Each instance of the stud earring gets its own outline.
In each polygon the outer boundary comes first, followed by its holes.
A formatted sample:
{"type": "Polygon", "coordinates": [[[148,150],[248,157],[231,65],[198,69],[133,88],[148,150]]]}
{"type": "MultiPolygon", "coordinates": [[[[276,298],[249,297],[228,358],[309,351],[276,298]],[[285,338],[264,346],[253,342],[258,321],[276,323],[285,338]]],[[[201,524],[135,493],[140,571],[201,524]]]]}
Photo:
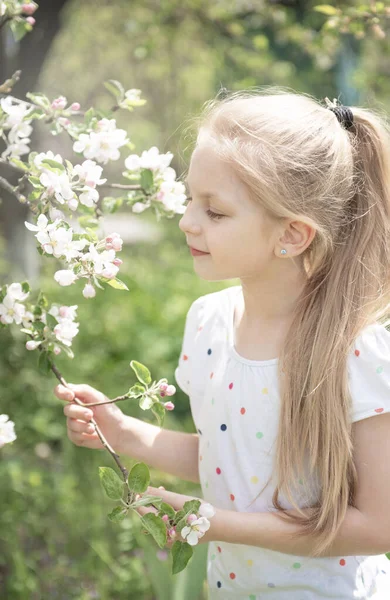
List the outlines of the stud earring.
{"type": "Polygon", "coordinates": [[[287,250],[286,249],[282,249],[281,252],[281,254],[285,255],[286,253],[287,255],[287,250]]]}

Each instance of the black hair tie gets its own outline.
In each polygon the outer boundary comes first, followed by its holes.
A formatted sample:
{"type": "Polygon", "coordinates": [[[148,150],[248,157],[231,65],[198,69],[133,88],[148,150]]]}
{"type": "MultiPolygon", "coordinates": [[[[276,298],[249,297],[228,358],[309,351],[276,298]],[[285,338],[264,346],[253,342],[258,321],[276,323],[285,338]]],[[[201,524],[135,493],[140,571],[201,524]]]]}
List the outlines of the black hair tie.
{"type": "Polygon", "coordinates": [[[330,102],[328,98],[324,98],[327,104],[327,108],[333,112],[336,116],[341,125],[348,129],[353,126],[354,123],[352,110],[347,106],[342,105],[336,106],[337,101],[335,98],[333,103],[330,102]]]}

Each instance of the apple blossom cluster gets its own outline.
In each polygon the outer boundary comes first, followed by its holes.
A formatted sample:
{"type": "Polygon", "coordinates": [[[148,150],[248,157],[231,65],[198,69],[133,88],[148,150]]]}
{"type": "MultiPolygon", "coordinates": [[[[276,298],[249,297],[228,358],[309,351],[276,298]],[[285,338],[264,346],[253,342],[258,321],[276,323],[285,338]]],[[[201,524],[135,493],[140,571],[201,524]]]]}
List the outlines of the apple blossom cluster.
{"type": "Polygon", "coordinates": [[[28,178],[35,191],[35,196],[42,202],[57,203],[68,208],[72,211],[76,211],[80,204],[88,208],[94,208],[99,198],[99,193],[96,187],[105,183],[106,179],[101,177],[103,169],[92,160],[86,160],[81,164],[73,165],[68,161],[63,166],[63,159],[59,154],[55,155],[50,151],[46,153],[31,153],[29,157],[30,165],[28,178]]]}
{"type": "Polygon", "coordinates": [[[122,175],[130,179],[141,178],[142,185],[142,177],[147,169],[151,174],[153,183],[157,189],[144,203],[137,200],[137,193],[131,191],[128,196],[130,200],[133,199],[136,201],[132,204],[132,211],[136,213],[141,213],[154,203],[161,204],[167,211],[182,215],[186,209],[184,203],[186,199],[185,188],[184,184],[180,181],[176,181],[176,172],[173,168],[169,166],[173,157],[173,153],[159,154],[158,147],[154,146],[147,151],[144,151],[141,155],[133,154],[129,155],[125,160],[126,171],[122,175]]]}
{"type": "Polygon", "coordinates": [[[25,285],[24,290],[20,283],[13,283],[0,289],[0,322],[4,325],[8,325],[14,323],[18,325],[22,324],[24,328],[27,327],[33,318],[32,313],[28,311],[23,303],[29,297],[29,290],[25,285]]]}
{"type": "Polygon", "coordinates": [[[10,443],[14,441],[16,437],[14,429],[14,422],[9,420],[9,416],[5,414],[0,414],[0,448],[2,448],[6,443],[10,443]]]}
{"type": "Polygon", "coordinates": [[[21,101],[16,102],[10,97],[0,99],[0,133],[6,143],[6,148],[0,156],[4,159],[9,157],[11,158],[18,157],[29,152],[30,136],[32,132],[31,120],[27,119],[30,112],[30,108],[28,104],[21,101]],[[4,133],[6,132],[8,137],[4,133]]]}
{"type": "Polygon", "coordinates": [[[129,142],[126,130],[116,128],[116,120],[104,118],[97,121],[95,120],[92,125],[93,129],[87,133],[80,133],[77,140],[73,146],[74,152],[83,154],[85,158],[95,160],[99,163],[105,164],[110,160],[114,161],[120,158],[119,148],[120,148],[129,142]]]}
{"type": "Polygon", "coordinates": [[[112,286],[127,289],[123,283],[115,278],[123,261],[116,257],[116,252],[121,251],[123,242],[119,234],[115,232],[107,236],[102,241],[91,241],[89,234],[75,234],[67,222],[57,219],[53,222],[49,221],[45,215],[40,214],[35,225],[25,221],[25,226],[31,231],[36,232],[35,236],[40,245],[40,253],[64,260],[69,268],[56,271],[53,278],[62,286],[69,286],[79,279],[86,278],[88,281],[83,290],[84,297],[91,298],[96,295],[95,286],[100,287],[98,280],[106,281],[112,286]],[[112,280],[117,281],[113,285],[112,280]]]}
{"type": "Polygon", "coordinates": [[[52,304],[50,308],[44,296],[40,295],[38,302],[34,305],[27,302],[30,292],[28,284],[15,282],[0,289],[0,321],[3,326],[12,324],[21,325],[21,331],[31,338],[26,343],[27,350],[33,350],[38,349],[48,351],[53,351],[57,356],[63,349],[70,357],[74,357],[70,349],[73,339],[79,331],[79,324],[75,321],[76,317],[77,305],[71,306],[52,304]]]}

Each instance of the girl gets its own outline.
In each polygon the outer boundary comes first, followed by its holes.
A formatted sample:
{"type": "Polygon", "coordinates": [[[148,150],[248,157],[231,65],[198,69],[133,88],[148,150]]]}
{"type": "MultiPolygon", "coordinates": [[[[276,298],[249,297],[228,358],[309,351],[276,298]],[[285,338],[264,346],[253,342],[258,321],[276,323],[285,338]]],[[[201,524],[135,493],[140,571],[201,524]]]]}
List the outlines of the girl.
{"type": "MultiPolygon", "coordinates": [[[[241,284],[195,299],[187,314],[182,351],[175,374],[179,387],[189,395],[197,435],[164,430],[124,415],[117,406],[109,404],[89,410],[71,402],[65,406],[69,438],[76,444],[98,449],[102,445],[87,423],[93,414],[109,442],[119,452],[187,480],[201,483],[204,499],[217,508],[209,530],[199,542],[208,542],[208,582],[210,599],[288,600],[361,599],[389,600],[390,594],[390,567],[386,554],[390,549],[390,334],[385,327],[390,305],[390,130],[385,119],[368,109],[343,107],[326,99],[326,106],[308,95],[270,87],[266,90],[238,92],[208,102],[198,122],[198,137],[186,179],[192,196],[179,224],[193,253],[194,269],[203,280],[218,281],[239,278],[241,284]]],[[[55,395],[70,402],[76,394],[85,404],[106,398],[91,387],[77,385],[70,390],[57,386],[55,395]]],[[[150,488],[179,510],[188,497],[150,488]]]]}

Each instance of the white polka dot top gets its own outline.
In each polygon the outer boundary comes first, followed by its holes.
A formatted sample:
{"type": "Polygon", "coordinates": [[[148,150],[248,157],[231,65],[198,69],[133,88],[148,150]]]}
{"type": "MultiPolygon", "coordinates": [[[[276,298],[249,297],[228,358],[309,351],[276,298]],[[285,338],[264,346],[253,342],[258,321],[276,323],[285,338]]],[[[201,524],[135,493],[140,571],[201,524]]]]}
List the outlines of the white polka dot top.
{"type": "MultiPolygon", "coordinates": [[[[187,313],[181,354],[175,376],[179,387],[189,395],[192,415],[199,437],[199,474],[204,499],[217,507],[243,512],[274,511],[272,500],[275,483],[274,477],[259,497],[255,499],[272,474],[279,415],[279,390],[277,376],[277,359],[261,361],[245,359],[235,351],[233,321],[237,294],[242,292],[241,286],[235,286],[197,298],[187,313]]],[[[210,599],[285,600],[308,600],[325,599],[344,600],[361,599],[390,600],[390,565],[386,555],[313,558],[276,552],[258,547],[226,543],[210,542],[208,550],[207,578],[210,599]]],[[[390,411],[390,334],[383,325],[375,323],[364,330],[356,341],[348,362],[348,373],[353,404],[352,422],[390,411]]],[[[309,507],[317,499],[318,481],[306,479],[306,491],[296,496],[300,507],[309,507]]],[[[281,505],[288,510],[294,507],[280,494],[281,505]]]]}

